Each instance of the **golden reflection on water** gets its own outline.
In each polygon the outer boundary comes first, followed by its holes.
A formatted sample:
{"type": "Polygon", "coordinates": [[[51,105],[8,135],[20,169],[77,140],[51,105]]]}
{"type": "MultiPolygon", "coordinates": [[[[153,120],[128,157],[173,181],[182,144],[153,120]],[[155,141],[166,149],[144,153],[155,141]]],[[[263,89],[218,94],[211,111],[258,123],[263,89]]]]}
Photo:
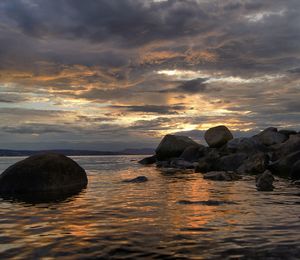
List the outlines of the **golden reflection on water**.
{"type": "MultiPolygon", "coordinates": [[[[157,257],[163,254],[169,254],[176,257],[201,258],[208,258],[216,250],[226,250],[247,244],[250,247],[256,246],[259,237],[261,246],[269,247],[283,241],[299,241],[299,211],[285,204],[275,204],[280,201],[292,203],[296,203],[299,197],[291,196],[287,197],[279,190],[276,196],[268,194],[258,193],[253,186],[253,179],[234,182],[214,182],[203,179],[201,174],[190,172],[165,173],[154,167],[141,167],[127,159],[119,158],[119,165],[106,166],[104,159],[110,162],[116,158],[95,157],[90,160],[88,165],[93,165],[88,169],[89,181],[88,188],[79,194],[58,203],[30,204],[4,201],[0,202],[0,258],[16,257],[21,258],[35,258],[39,256],[54,258],[63,256],[70,260],[73,256],[90,257],[101,256],[106,259],[113,254],[121,257],[128,254],[132,259],[137,256],[130,251],[126,251],[128,247],[134,252],[154,252],[157,257]],[[140,175],[148,176],[149,181],[144,183],[123,183],[122,180],[136,177],[140,175]],[[94,165],[90,163],[97,160],[105,165],[94,165]],[[206,204],[212,201],[220,202],[220,204],[206,204]],[[179,201],[187,201],[192,203],[183,204],[179,201]],[[104,169],[100,167],[109,167],[104,169]]],[[[88,158],[80,158],[82,166],[88,158]]],[[[300,243],[292,245],[297,249],[300,243]]]]}

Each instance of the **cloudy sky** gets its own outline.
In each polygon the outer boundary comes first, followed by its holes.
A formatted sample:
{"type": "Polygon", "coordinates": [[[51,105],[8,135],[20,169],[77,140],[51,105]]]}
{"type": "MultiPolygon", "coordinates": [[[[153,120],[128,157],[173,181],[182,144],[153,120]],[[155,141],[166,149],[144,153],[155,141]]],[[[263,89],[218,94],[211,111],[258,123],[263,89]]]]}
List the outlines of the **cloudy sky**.
{"type": "Polygon", "coordinates": [[[237,135],[249,134],[269,126],[300,130],[300,0],[169,0],[163,1],[147,0],[0,0],[0,148],[27,149],[70,148],[109,150],[138,147],[154,147],[165,133],[183,133],[201,141],[204,129],[224,123],[237,135]]]}

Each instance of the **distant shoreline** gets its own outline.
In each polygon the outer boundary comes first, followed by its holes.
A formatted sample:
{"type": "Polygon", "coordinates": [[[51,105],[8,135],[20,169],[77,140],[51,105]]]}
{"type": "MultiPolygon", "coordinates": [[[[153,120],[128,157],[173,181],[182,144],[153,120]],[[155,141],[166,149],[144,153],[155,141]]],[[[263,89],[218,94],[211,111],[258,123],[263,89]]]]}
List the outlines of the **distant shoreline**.
{"type": "Polygon", "coordinates": [[[143,149],[127,149],[119,151],[105,151],[83,150],[62,149],[44,150],[16,150],[4,149],[0,149],[0,157],[9,157],[26,156],[30,156],[35,154],[46,153],[59,153],[68,156],[99,156],[120,155],[148,155],[153,154],[154,150],[155,149],[149,148],[145,148],[143,149]]]}

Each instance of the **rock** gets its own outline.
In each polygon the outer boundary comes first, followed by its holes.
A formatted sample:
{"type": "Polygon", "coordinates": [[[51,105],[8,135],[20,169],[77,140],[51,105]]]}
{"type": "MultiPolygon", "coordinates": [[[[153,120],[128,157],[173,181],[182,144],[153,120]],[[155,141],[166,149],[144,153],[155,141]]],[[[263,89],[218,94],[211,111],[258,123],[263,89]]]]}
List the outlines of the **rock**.
{"type": "Polygon", "coordinates": [[[270,171],[266,170],[265,172],[261,174],[256,177],[256,182],[257,190],[260,191],[273,191],[274,187],[273,185],[273,181],[275,180],[273,176],[270,171]]]}
{"type": "Polygon", "coordinates": [[[48,153],[44,154],[34,155],[16,163],[5,170],[0,176],[0,191],[1,195],[14,197],[18,198],[27,197],[27,195],[34,196],[38,199],[39,197],[49,193],[49,199],[60,195],[76,193],[87,186],[88,180],[85,170],[78,165],[75,161],[61,154],[48,153]]]}
{"type": "Polygon", "coordinates": [[[247,154],[243,153],[235,153],[237,154],[232,154],[225,156],[221,157],[218,162],[217,165],[218,170],[227,171],[234,171],[238,169],[243,163],[247,158],[247,154]]]}
{"type": "Polygon", "coordinates": [[[172,167],[170,165],[170,161],[157,161],[156,166],[158,168],[165,168],[172,167]]]}
{"type": "Polygon", "coordinates": [[[195,167],[193,163],[189,162],[179,158],[180,159],[175,159],[170,162],[170,166],[173,168],[188,169],[194,169],[195,167]]]}
{"type": "Polygon", "coordinates": [[[292,180],[300,180],[300,160],[298,160],[298,161],[294,163],[291,169],[290,176],[292,180]]]}
{"type": "Polygon", "coordinates": [[[228,142],[229,140],[233,139],[233,137],[229,129],[225,126],[221,125],[221,126],[214,127],[207,130],[205,133],[204,137],[209,147],[217,148],[222,146],[228,142]]]}
{"type": "Polygon", "coordinates": [[[145,176],[138,176],[138,177],[131,179],[123,180],[124,183],[141,183],[149,181],[147,180],[149,179],[145,176]]]}
{"type": "Polygon", "coordinates": [[[297,151],[286,156],[277,161],[276,161],[269,165],[269,168],[273,174],[288,178],[289,177],[291,176],[291,171],[295,163],[300,160],[300,151],[297,151]]]}
{"type": "Polygon", "coordinates": [[[180,158],[186,161],[193,162],[198,161],[200,157],[202,157],[204,155],[207,148],[205,146],[201,145],[195,146],[193,145],[188,147],[181,153],[180,158]]]}
{"type": "Polygon", "coordinates": [[[260,133],[254,136],[253,138],[256,139],[263,144],[267,146],[273,145],[275,144],[279,144],[284,142],[288,139],[287,136],[277,131],[277,128],[276,128],[271,127],[264,130],[260,133]]]}
{"type": "Polygon", "coordinates": [[[217,166],[221,157],[218,150],[214,148],[211,148],[208,153],[208,154],[203,157],[199,159],[198,164],[195,170],[195,172],[205,173],[206,172],[217,170],[217,166]]]}
{"type": "Polygon", "coordinates": [[[284,129],[281,130],[278,131],[278,132],[287,136],[288,138],[290,135],[294,135],[298,133],[294,130],[284,129]]]}
{"type": "Polygon", "coordinates": [[[157,159],[159,160],[163,160],[174,157],[179,157],[187,147],[192,146],[198,146],[198,144],[194,141],[188,137],[184,136],[170,135],[166,135],[162,140],[156,150],[157,159]]]}
{"type": "Polygon", "coordinates": [[[143,165],[148,165],[156,163],[156,155],[152,155],[154,156],[147,157],[137,162],[143,165]]]}
{"type": "Polygon", "coordinates": [[[274,150],[273,160],[277,160],[294,152],[299,151],[300,151],[300,134],[295,134],[297,135],[290,135],[288,140],[285,142],[277,146],[274,150]]]}
{"type": "Polygon", "coordinates": [[[250,154],[254,154],[259,152],[262,151],[266,151],[267,149],[266,147],[257,140],[253,138],[235,138],[231,140],[226,144],[226,146],[228,151],[233,153],[238,152],[250,154]]]}
{"type": "Polygon", "coordinates": [[[203,176],[204,179],[208,179],[218,181],[232,181],[241,179],[241,177],[233,172],[219,171],[210,171],[212,172],[205,173],[203,176]]]}
{"type": "Polygon", "coordinates": [[[262,173],[265,171],[266,167],[268,164],[269,159],[267,155],[263,153],[258,153],[253,155],[252,155],[246,160],[243,163],[237,170],[238,173],[241,174],[249,173],[250,174],[255,174],[262,173]]]}

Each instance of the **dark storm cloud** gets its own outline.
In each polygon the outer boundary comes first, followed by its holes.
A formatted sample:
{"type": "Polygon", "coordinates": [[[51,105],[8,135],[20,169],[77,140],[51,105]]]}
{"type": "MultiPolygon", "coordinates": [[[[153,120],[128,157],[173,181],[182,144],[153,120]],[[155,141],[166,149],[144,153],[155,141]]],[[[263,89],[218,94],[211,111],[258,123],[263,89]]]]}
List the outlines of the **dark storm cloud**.
{"type": "Polygon", "coordinates": [[[200,93],[206,91],[207,87],[208,86],[204,82],[208,79],[197,78],[192,80],[182,82],[181,84],[174,88],[172,88],[158,91],[161,93],[182,93],[191,94],[200,93]]]}
{"type": "MultiPolygon", "coordinates": [[[[232,121],[233,126],[260,129],[270,125],[285,125],[298,128],[299,121],[300,16],[300,0],[244,0],[213,0],[209,1],[191,0],[148,1],[144,0],[100,0],[96,1],[68,0],[2,0],[0,5],[0,92],[1,114],[0,133],[1,141],[22,142],[21,133],[31,142],[44,143],[43,136],[55,135],[70,145],[76,145],[84,139],[90,148],[113,139],[117,143],[128,146],[128,142],[137,143],[136,138],[147,144],[158,140],[149,135],[180,131],[182,125],[193,125],[226,123],[232,121]],[[130,115],[129,123],[116,123],[130,115]],[[164,70],[177,73],[160,74],[164,70]]],[[[191,132],[196,139],[202,132],[191,132]]]]}
{"type": "Polygon", "coordinates": [[[39,134],[58,133],[64,133],[69,131],[63,130],[61,126],[52,125],[44,124],[28,124],[26,125],[12,127],[6,126],[7,127],[2,127],[1,130],[7,133],[20,134],[39,134]]]}
{"type": "Polygon", "coordinates": [[[132,112],[154,113],[157,114],[175,114],[179,113],[176,111],[183,111],[187,108],[185,106],[179,105],[168,106],[162,105],[145,105],[143,106],[109,106],[112,108],[121,109],[119,110],[124,110],[132,112]]]}

